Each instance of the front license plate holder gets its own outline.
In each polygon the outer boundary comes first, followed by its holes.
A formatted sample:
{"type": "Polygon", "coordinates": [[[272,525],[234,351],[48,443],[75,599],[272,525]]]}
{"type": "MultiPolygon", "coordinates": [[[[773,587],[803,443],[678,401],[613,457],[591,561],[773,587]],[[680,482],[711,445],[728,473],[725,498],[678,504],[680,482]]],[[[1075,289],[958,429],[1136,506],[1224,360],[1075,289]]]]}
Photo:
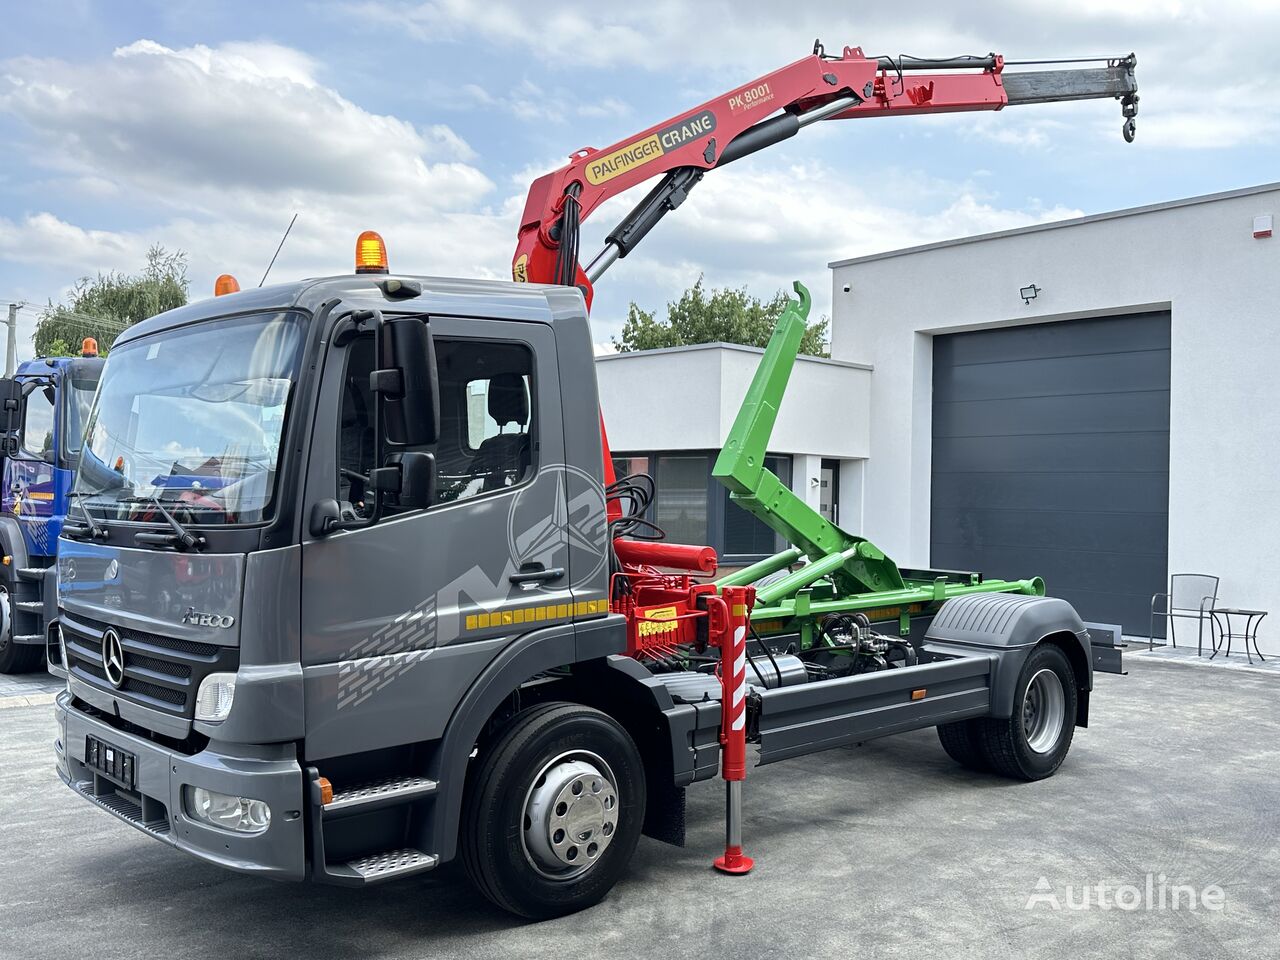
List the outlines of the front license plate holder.
{"type": "Polygon", "coordinates": [[[85,763],[87,767],[127,790],[131,791],[135,789],[137,766],[137,759],[136,755],[90,735],[85,738],[85,763]]]}

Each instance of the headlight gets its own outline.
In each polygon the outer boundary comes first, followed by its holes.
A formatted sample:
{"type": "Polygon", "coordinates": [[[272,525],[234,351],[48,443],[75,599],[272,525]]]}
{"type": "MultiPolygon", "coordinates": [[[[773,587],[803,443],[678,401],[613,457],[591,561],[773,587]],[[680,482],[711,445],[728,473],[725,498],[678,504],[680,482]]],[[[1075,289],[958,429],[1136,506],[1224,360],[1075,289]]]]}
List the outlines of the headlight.
{"type": "Polygon", "coordinates": [[[189,816],[196,820],[218,828],[245,834],[261,834],[270,826],[271,812],[268,804],[261,800],[227,795],[200,787],[184,786],[184,805],[189,816]]]}
{"type": "Polygon", "coordinates": [[[195,719],[207,722],[218,722],[226,719],[232,707],[235,691],[236,673],[211,673],[203,679],[198,690],[195,707],[195,719]]]}

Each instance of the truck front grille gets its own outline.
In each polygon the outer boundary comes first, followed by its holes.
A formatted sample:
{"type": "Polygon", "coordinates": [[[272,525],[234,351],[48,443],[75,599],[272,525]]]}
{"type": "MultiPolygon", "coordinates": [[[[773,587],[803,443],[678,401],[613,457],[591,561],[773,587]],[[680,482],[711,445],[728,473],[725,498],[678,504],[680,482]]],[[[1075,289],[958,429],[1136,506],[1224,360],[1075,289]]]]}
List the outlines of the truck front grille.
{"type": "Polygon", "coordinates": [[[193,718],[195,693],[204,677],[213,672],[234,671],[238,665],[238,649],[165,636],[116,625],[124,654],[124,678],[118,689],[108,681],[103,665],[102,636],[108,625],[102,622],[65,616],[60,620],[71,673],[81,681],[127,700],[188,719],[193,718]]]}

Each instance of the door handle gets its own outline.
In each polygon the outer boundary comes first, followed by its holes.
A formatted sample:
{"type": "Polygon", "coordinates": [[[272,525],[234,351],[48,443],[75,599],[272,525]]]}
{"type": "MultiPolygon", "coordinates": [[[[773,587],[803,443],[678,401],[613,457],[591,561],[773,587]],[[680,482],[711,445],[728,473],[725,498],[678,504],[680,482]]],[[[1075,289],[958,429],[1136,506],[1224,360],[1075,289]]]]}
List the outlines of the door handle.
{"type": "Polygon", "coordinates": [[[520,584],[555,581],[565,576],[565,569],[560,567],[541,569],[527,569],[509,576],[509,581],[514,584],[520,584]]]}

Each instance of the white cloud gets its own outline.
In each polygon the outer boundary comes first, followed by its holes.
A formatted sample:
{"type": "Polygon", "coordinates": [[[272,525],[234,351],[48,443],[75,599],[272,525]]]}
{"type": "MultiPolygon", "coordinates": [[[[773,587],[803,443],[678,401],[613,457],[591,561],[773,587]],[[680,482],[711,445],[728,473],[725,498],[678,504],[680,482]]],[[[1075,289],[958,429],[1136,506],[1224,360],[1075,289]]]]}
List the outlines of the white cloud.
{"type": "Polygon", "coordinates": [[[68,223],[48,213],[37,213],[17,222],[0,217],[0,259],[31,265],[60,264],[69,269],[88,273],[116,269],[135,269],[142,259],[138,248],[127,235],[113,231],[88,229],[68,223]]]}
{"type": "MultiPolygon", "coordinates": [[[[482,43],[538,60],[546,75],[600,68],[676,75],[695,85],[690,104],[806,55],[813,37],[821,37],[832,54],[847,44],[861,46],[870,54],[950,55],[998,50],[1012,60],[1064,56],[1121,56],[1136,50],[1142,105],[1139,136],[1157,146],[1227,148],[1243,143],[1272,143],[1280,138],[1280,102],[1268,94],[1280,80],[1280,60],[1274,56],[1274,38],[1280,34],[1280,4],[1253,0],[1095,0],[990,0],[977,12],[969,5],[934,0],[853,7],[843,0],[817,0],[801,5],[762,0],[659,0],[607,8],[576,3],[550,10],[540,7],[532,23],[528,5],[511,0],[366,0],[355,5],[352,20],[406,27],[425,43],[482,43]]],[[[986,126],[995,142],[1024,149],[1048,147],[1065,132],[1049,124],[1020,121],[1016,127],[986,126]]],[[[1119,112],[1111,103],[1094,103],[1085,108],[1107,116],[1111,132],[1119,129],[1119,112]]]]}
{"type": "Polygon", "coordinates": [[[257,283],[292,212],[300,217],[272,273],[273,280],[348,272],[355,238],[362,229],[380,229],[389,243],[393,265],[416,272],[469,276],[504,276],[515,232],[508,200],[490,208],[494,185],[475,163],[476,153],[453,129],[442,123],[415,124],[367,111],[322,83],[314,60],[293,49],[261,43],[171,49],[147,40],[118,49],[108,60],[83,63],[22,58],[0,64],[0,110],[22,119],[35,138],[28,162],[49,168],[54,179],[30,186],[36,210],[0,220],[0,261],[25,264],[21,295],[42,287],[57,298],[80,276],[107,270],[137,271],[152,242],[188,253],[193,299],[209,295],[215,275],[231,271],[247,286],[257,283]],[[86,197],[109,208],[80,216],[54,215],[47,206],[86,197]]]}
{"type": "Polygon", "coordinates": [[[145,39],[116,50],[106,63],[78,63],[49,59],[18,58],[4,63],[0,80],[0,110],[21,117],[40,137],[44,160],[67,170],[113,180],[145,191],[180,208],[202,202],[224,208],[226,190],[297,196],[312,193],[353,197],[395,194],[413,196],[416,203],[444,209],[466,208],[493,189],[486,175],[467,162],[476,155],[450,128],[439,123],[421,130],[400,118],[370,113],[319,82],[314,61],[298,51],[268,43],[239,43],[171,49],[145,39]]]}

